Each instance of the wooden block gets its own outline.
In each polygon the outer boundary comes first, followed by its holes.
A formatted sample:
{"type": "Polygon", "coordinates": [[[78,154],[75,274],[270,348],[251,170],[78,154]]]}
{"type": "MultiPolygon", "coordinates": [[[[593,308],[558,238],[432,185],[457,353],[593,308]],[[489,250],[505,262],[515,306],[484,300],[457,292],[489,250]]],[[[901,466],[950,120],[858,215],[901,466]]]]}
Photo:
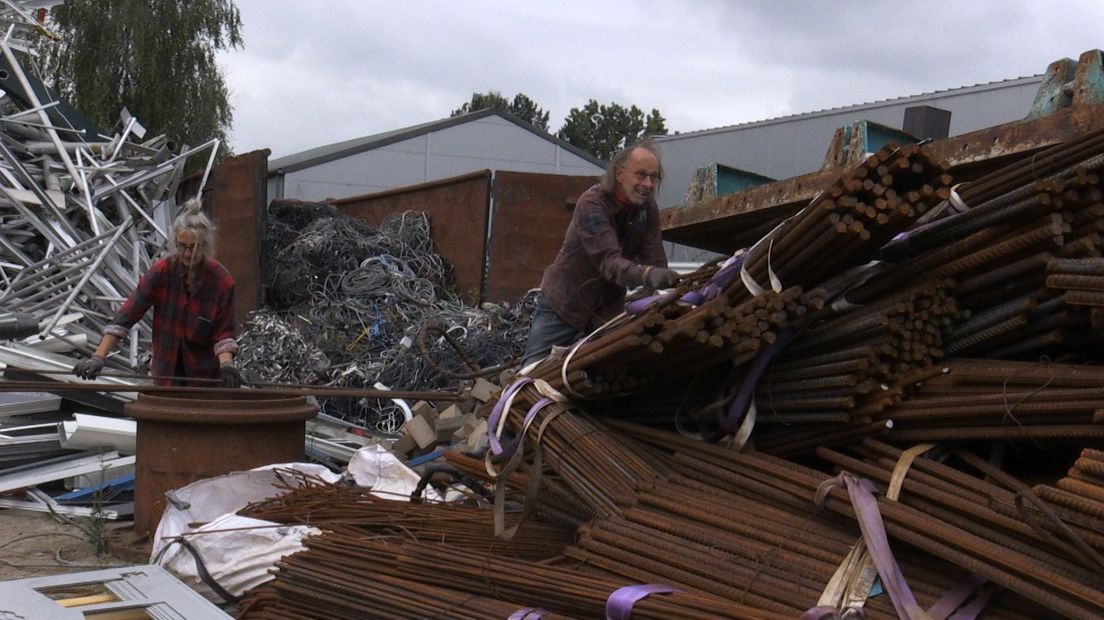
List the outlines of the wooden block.
{"type": "Polygon", "coordinates": [[[501,390],[498,386],[479,376],[475,382],[471,389],[471,395],[478,400],[485,403],[490,401],[501,390]]]}
{"type": "Polygon", "coordinates": [[[458,405],[453,404],[439,414],[438,419],[445,419],[453,417],[462,417],[464,414],[458,405]]]}
{"type": "Polygon", "coordinates": [[[487,422],[483,419],[479,419],[474,425],[471,432],[465,441],[464,447],[464,451],[477,453],[483,451],[487,446],[488,441],[487,434],[487,422]]]}
{"type": "Polygon", "coordinates": [[[479,401],[469,394],[465,399],[458,402],[457,405],[462,412],[463,413],[472,413],[476,411],[478,406],[484,404],[479,401]]]}
{"type": "Polygon", "coordinates": [[[404,432],[400,438],[392,444],[391,452],[396,454],[407,455],[417,447],[417,444],[413,437],[408,433],[404,432]]]}
{"type": "MultiPolygon", "coordinates": [[[[452,438],[452,443],[457,444],[461,443],[471,435],[479,424],[481,418],[473,414],[466,414],[463,418],[463,423],[460,427],[454,434],[452,438]]],[[[482,427],[482,432],[486,433],[486,424],[485,421],[482,427]]]]}
{"type": "Polygon", "coordinates": [[[464,452],[473,453],[479,453],[485,450],[488,444],[488,439],[486,433],[473,432],[465,441],[464,446],[464,452]]]}
{"type": "Polygon", "coordinates": [[[437,440],[437,435],[431,424],[422,416],[416,416],[404,425],[403,431],[413,437],[417,446],[424,449],[435,444],[437,440]]]}
{"type": "Polygon", "coordinates": [[[430,425],[434,424],[438,416],[438,411],[432,404],[427,401],[419,401],[410,408],[415,417],[422,416],[430,425]]]}
{"type": "Polygon", "coordinates": [[[469,436],[474,429],[475,426],[474,415],[472,420],[467,420],[454,433],[451,439],[453,443],[460,443],[469,436]]]}
{"type": "Polygon", "coordinates": [[[437,435],[438,442],[450,442],[454,433],[463,426],[465,421],[461,415],[446,417],[442,417],[438,419],[435,428],[437,435]]]}

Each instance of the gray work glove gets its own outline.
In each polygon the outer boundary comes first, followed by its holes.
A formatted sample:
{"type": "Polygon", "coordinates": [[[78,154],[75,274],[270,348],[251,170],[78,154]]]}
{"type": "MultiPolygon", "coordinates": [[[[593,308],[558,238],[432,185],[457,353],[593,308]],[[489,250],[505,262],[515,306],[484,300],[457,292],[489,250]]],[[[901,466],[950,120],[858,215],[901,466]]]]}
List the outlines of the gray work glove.
{"type": "Polygon", "coordinates": [[[105,358],[98,356],[93,356],[75,364],[72,371],[75,376],[89,380],[95,379],[105,366],[105,358]]]}
{"type": "Polygon", "coordinates": [[[222,382],[221,387],[228,388],[239,388],[242,384],[242,378],[238,369],[231,363],[225,363],[220,366],[219,374],[219,378],[222,382]]]}
{"type": "Polygon", "coordinates": [[[676,271],[669,269],[657,267],[653,267],[646,272],[644,279],[644,284],[651,288],[656,290],[670,288],[676,284],[680,276],[676,271]]]}

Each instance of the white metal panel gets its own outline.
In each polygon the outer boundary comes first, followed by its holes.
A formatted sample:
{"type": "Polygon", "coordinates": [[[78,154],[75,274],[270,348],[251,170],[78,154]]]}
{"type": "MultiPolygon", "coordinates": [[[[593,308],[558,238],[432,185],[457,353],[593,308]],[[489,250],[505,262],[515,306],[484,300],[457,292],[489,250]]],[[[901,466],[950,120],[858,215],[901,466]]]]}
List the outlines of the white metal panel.
{"type": "Polygon", "coordinates": [[[113,418],[75,412],[73,419],[60,422],[58,428],[61,447],[69,449],[94,449],[110,447],[124,454],[134,454],[136,450],[136,440],[137,424],[135,420],[113,418]]]}
{"type": "Polygon", "coordinates": [[[352,155],[286,174],[284,180],[284,199],[319,200],[360,195],[424,182],[425,155],[428,134],[352,155]]]}
{"type": "Polygon", "coordinates": [[[490,116],[470,122],[458,124],[420,136],[285,174],[284,180],[284,199],[317,200],[361,195],[456,176],[487,169],[572,175],[594,175],[602,173],[600,167],[562,147],[551,139],[546,139],[499,116],[490,116]]]}

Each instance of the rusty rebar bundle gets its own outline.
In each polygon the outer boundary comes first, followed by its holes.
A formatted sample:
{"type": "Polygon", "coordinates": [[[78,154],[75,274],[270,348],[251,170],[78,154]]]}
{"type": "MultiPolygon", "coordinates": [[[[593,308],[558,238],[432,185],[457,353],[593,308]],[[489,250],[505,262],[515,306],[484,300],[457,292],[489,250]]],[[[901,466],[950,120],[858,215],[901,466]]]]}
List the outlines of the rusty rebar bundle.
{"type": "MultiPolygon", "coordinates": [[[[924,212],[949,197],[952,179],[941,162],[933,161],[929,147],[910,144],[899,148],[892,143],[882,148],[858,166],[847,171],[804,209],[751,249],[746,262],[748,273],[764,286],[769,267],[786,285],[813,288],[827,277],[867,261],[884,244],[907,227],[924,212]]],[[[735,282],[729,292],[736,300],[751,297],[750,291],[735,282]]]]}
{"type": "Polygon", "coordinates": [[[558,402],[542,408],[530,424],[524,423],[528,410],[543,397],[531,384],[521,389],[518,399],[507,414],[507,427],[514,433],[526,433],[520,438],[527,443],[526,452],[532,455],[539,446],[545,453],[546,464],[559,476],[589,511],[598,516],[616,515],[634,494],[637,483],[653,480],[667,473],[667,465],[644,448],[610,431],[592,419],[558,402]],[[532,430],[544,427],[542,432],[532,430]]]}
{"type": "Polygon", "coordinates": [[[971,210],[907,235],[908,242],[893,253],[900,262],[889,266],[847,295],[850,301],[870,303],[910,279],[920,277],[954,278],[949,293],[964,312],[962,323],[946,334],[944,351],[948,354],[1020,359],[1047,353],[1075,353],[1085,350],[1085,333],[1102,324],[1101,310],[1088,310],[1104,301],[1092,288],[1091,267],[1100,255],[1104,215],[1099,176],[1078,163],[1049,179],[1005,188],[1019,199],[994,201],[995,207],[971,210]],[[916,236],[930,242],[911,243],[916,236]]]}
{"type": "MultiPolygon", "coordinates": [[[[510,541],[494,540],[489,510],[470,509],[484,520],[478,527],[441,505],[393,505],[388,513],[358,514],[360,507],[304,496],[301,506],[266,505],[272,515],[324,524],[328,533],[282,563],[273,586],[255,594],[250,617],[499,617],[528,606],[567,616],[598,616],[611,590],[630,583],[663,583],[685,593],[644,598],[633,617],[794,617],[815,606],[861,535],[856,510],[846,490],[829,486],[856,475],[870,481],[894,557],[918,603],[928,610],[959,582],[984,577],[985,616],[1008,618],[1104,616],[1104,453],[1086,448],[1064,479],[1030,487],[966,449],[982,441],[1021,447],[1085,448],[1104,436],[1104,370],[1079,364],[1098,353],[1104,318],[1104,264],[1100,261],[1104,213],[1098,169],[1104,160],[1104,132],[1096,132],[957,187],[924,146],[888,147],[851,171],[742,256],[746,278],[729,279],[716,296],[689,304],[688,290],[725,271],[713,266],[691,276],[680,290],[591,336],[565,356],[546,360],[529,373],[543,383],[524,385],[490,429],[504,445],[516,439],[517,462],[507,454],[482,462],[453,454],[448,461],[467,474],[493,481],[545,522],[528,521],[510,541]],[[631,421],[714,422],[739,401],[762,369],[754,394],[759,422],[745,452],[638,425],[631,421]],[[904,450],[916,441],[947,441],[931,459],[904,450]],[[961,212],[900,233],[949,206],[961,212]],[[1028,362],[1045,353],[1065,364],[1028,362]],[[799,456],[822,470],[786,461],[799,456]]],[[[900,612],[885,596],[871,596],[862,607],[866,618],[894,618],[900,612]]]]}
{"type": "MultiPolygon", "coordinates": [[[[285,600],[297,604],[296,613],[310,613],[301,617],[426,617],[473,618],[506,617],[520,609],[542,609],[548,617],[600,617],[605,615],[607,598],[619,589],[639,582],[580,570],[573,566],[529,562],[476,553],[447,545],[403,540],[375,540],[331,534],[305,541],[308,550],[283,559],[267,599],[255,601],[256,612],[245,613],[244,618],[281,617],[264,615],[269,609],[278,608],[285,600]]],[[[788,616],[766,612],[703,593],[686,590],[642,598],[632,608],[632,618],[753,618],[780,619],[788,616]]]]}
{"type": "Polygon", "coordinates": [[[1097,523],[1104,518],[1104,451],[1093,449],[1084,449],[1065,477],[1057,481],[1055,485],[1036,485],[1033,490],[1043,499],[1063,507],[1070,512],[1077,513],[1090,522],[1097,523]]]}
{"type": "Polygon", "coordinates": [[[868,395],[883,389],[905,373],[931,365],[943,357],[943,333],[959,317],[955,301],[946,294],[951,283],[941,280],[928,280],[869,305],[858,308],[810,327],[785,349],[763,377],[757,389],[757,401],[762,423],[817,421],[833,414],[833,422],[871,421],[853,414],[856,406],[868,395]]]}
{"type": "MultiPolygon", "coordinates": [[[[402,535],[438,541],[467,549],[493,549],[504,556],[540,560],[558,555],[563,546],[570,543],[574,536],[572,529],[532,520],[522,523],[519,536],[510,541],[495,541],[494,526],[487,506],[480,507],[455,504],[409,503],[400,498],[381,499],[367,489],[314,481],[291,490],[277,497],[255,502],[243,509],[241,514],[255,518],[288,524],[306,524],[352,536],[389,536],[402,535]]],[[[508,509],[507,521],[512,523],[520,519],[520,509],[508,509]]]]}
{"type": "MultiPolygon", "coordinates": [[[[615,519],[602,521],[583,531],[578,545],[566,552],[573,558],[638,578],[661,578],[756,606],[794,614],[811,606],[859,536],[847,510],[819,511],[812,501],[814,490],[829,478],[827,474],[759,453],[738,453],[655,430],[617,421],[616,428],[671,452],[679,473],[662,482],[642,488],[635,505],[615,519]]],[[[894,553],[916,598],[927,608],[966,577],[969,566],[952,567],[943,557],[894,546],[894,553]]],[[[994,617],[1029,618],[1044,613],[1018,597],[1004,593],[990,604],[994,617]]],[[[885,597],[872,597],[864,607],[864,618],[894,618],[898,616],[885,597]]],[[[1057,569],[1069,567],[1050,553],[1057,569]]],[[[950,511],[962,508],[957,503],[947,512],[959,521],[964,519],[950,511]]],[[[908,474],[905,491],[910,493],[913,473],[908,474]]],[[[979,513],[985,504],[972,507],[979,513]]]]}
{"type": "Polygon", "coordinates": [[[1104,438],[1104,427],[1099,426],[1101,399],[1104,395],[1104,368],[1092,366],[974,359],[946,360],[924,380],[896,386],[892,403],[872,415],[876,421],[892,421],[893,427],[886,434],[886,440],[897,442],[994,440],[1018,440],[1032,445],[1061,443],[1077,445],[1089,440],[1104,438]]]}

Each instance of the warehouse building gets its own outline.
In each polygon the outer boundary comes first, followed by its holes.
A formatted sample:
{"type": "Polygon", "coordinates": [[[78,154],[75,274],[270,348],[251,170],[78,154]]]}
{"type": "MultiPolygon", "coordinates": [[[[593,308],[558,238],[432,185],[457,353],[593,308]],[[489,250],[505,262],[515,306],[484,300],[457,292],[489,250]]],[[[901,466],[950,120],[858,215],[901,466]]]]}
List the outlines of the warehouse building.
{"type": "Polygon", "coordinates": [[[268,199],[319,200],[357,196],[454,177],[483,170],[591,176],[601,174],[604,164],[593,156],[501,110],[489,109],[319,147],[269,161],[268,199]]]}

